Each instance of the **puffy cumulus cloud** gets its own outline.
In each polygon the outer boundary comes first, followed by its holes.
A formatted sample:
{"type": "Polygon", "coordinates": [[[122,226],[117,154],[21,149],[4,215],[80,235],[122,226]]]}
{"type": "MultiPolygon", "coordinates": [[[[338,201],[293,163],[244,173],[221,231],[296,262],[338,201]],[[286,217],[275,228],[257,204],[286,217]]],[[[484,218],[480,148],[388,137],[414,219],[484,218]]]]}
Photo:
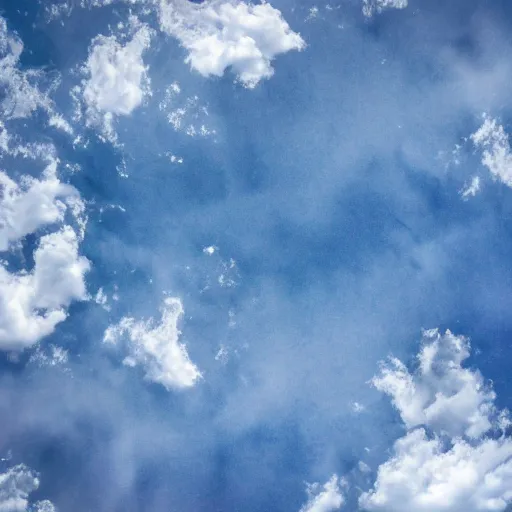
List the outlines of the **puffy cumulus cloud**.
{"type": "Polygon", "coordinates": [[[331,512],[340,509],[344,502],[344,499],[340,489],[340,484],[341,482],[337,475],[333,475],[330,480],[321,487],[317,484],[309,485],[307,490],[309,497],[308,501],[300,510],[300,512],[331,512]]]}
{"type": "Polygon", "coordinates": [[[85,282],[85,274],[89,269],[89,260],[78,255],[79,238],[70,226],[65,226],[58,231],[42,237],[38,246],[34,253],[34,269],[30,272],[10,272],[4,264],[0,265],[0,350],[20,350],[34,344],[43,337],[52,333],[58,323],[62,322],[67,316],[67,308],[73,300],[83,300],[87,298],[85,282]]]}
{"type": "Polygon", "coordinates": [[[0,512],[55,512],[56,510],[53,504],[47,500],[39,501],[29,506],[29,495],[33,492],[38,489],[40,482],[37,474],[33,471],[23,464],[9,468],[6,472],[0,474],[0,512]]]}
{"type": "Polygon", "coordinates": [[[160,323],[156,324],[152,317],[147,321],[136,321],[132,318],[128,317],[123,318],[118,324],[111,326],[105,332],[104,341],[108,343],[116,343],[125,337],[128,354],[123,363],[130,366],[142,366],[147,380],[163,385],[167,390],[192,387],[201,376],[200,372],[190,359],[185,346],[178,340],[181,333],[178,328],[178,322],[184,311],[181,301],[176,298],[166,298],[161,309],[162,317],[160,323]]]}
{"type": "Polygon", "coordinates": [[[408,5],[408,0],[363,0],[363,14],[368,17],[372,17],[375,13],[379,13],[387,9],[405,9],[408,5]]]}
{"type": "Polygon", "coordinates": [[[150,94],[150,85],[146,67],[143,61],[143,52],[149,48],[151,37],[151,29],[145,25],[139,25],[132,38],[122,45],[115,36],[99,36],[94,39],[84,70],[89,77],[84,83],[82,93],[86,108],[86,121],[88,125],[101,127],[105,136],[110,139],[116,138],[113,125],[114,117],[119,115],[126,116],[131,114],[142,102],[145,95],[150,94]]]}
{"type": "Polygon", "coordinates": [[[394,456],[379,467],[376,483],[373,490],[360,496],[360,504],[364,510],[373,511],[406,512],[480,512],[503,511],[512,501],[512,441],[505,437],[498,439],[485,439],[475,444],[471,444],[460,438],[454,439],[449,449],[446,449],[446,441],[436,436],[430,439],[423,428],[411,432],[397,441],[394,447],[394,456]]]}
{"type": "Polygon", "coordinates": [[[469,356],[469,342],[448,332],[442,336],[434,329],[425,333],[424,345],[418,356],[419,369],[411,375],[400,361],[393,360],[373,382],[376,386],[392,396],[394,402],[408,428],[423,423],[430,428],[419,427],[409,432],[395,443],[392,457],[378,468],[376,480],[372,489],[360,495],[359,506],[366,511],[407,512],[413,510],[419,512],[479,512],[504,511],[512,502],[512,439],[504,433],[511,424],[506,410],[499,412],[494,405],[494,393],[484,385],[479,372],[461,368],[461,363],[469,356]]]}
{"type": "Polygon", "coordinates": [[[89,261],[78,254],[79,243],[83,237],[86,223],[85,207],[77,190],[61,182],[57,175],[58,160],[53,155],[55,147],[45,145],[29,147],[18,145],[16,149],[8,151],[12,156],[37,159],[43,158],[49,162],[39,179],[29,176],[22,176],[20,182],[15,181],[6,173],[0,170],[0,252],[9,250],[12,244],[18,242],[28,235],[50,226],[57,231],[41,237],[33,254],[34,264],[30,271],[11,272],[6,261],[0,262],[0,350],[21,350],[30,346],[52,332],[57,324],[67,317],[67,308],[73,300],[86,299],[85,274],[89,268],[89,261]],[[65,221],[76,223],[77,231],[69,225],[64,225],[65,221]]]}
{"type": "Polygon", "coordinates": [[[0,186],[2,193],[0,200],[0,252],[8,249],[10,243],[36,231],[43,226],[63,221],[68,207],[66,200],[78,200],[78,192],[71,186],[61,183],[56,174],[57,164],[55,160],[46,169],[40,180],[27,176],[23,178],[20,184],[16,183],[4,172],[0,170],[0,186]]]}
{"type": "Polygon", "coordinates": [[[491,419],[496,413],[493,403],[496,394],[485,384],[480,372],[461,367],[463,362],[469,357],[470,351],[469,341],[461,336],[455,336],[449,330],[442,336],[437,329],[424,332],[423,346],[418,356],[418,368],[412,375],[402,362],[393,357],[382,366],[381,373],[372,380],[374,386],[392,397],[393,404],[398,410],[405,424],[409,428],[421,425],[425,425],[437,431],[441,431],[453,436],[465,435],[474,438],[482,435],[491,428],[491,419]]]}
{"type": "Polygon", "coordinates": [[[0,106],[3,119],[24,118],[30,116],[34,111],[40,108],[50,112],[53,105],[48,93],[58,84],[58,80],[49,80],[41,70],[29,69],[20,70],[19,61],[24,48],[23,43],[17,36],[8,30],[6,20],[0,16],[0,87],[1,95],[0,106]],[[46,91],[41,90],[41,83],[48,80],[46,91]]]}
{"type": "Polygon", "coordinates": [[[270,78],[274,72],[271,63],[276,56],[292,50],[303,50],[305,43],[299,34],[294,32],[283,18],[280,11],[265,3],[256,5],[226,0],[211,0],[199,5],[185,0],[160,0],[160,24],[162,29],[178,39],[182,45],[189,53],[184,61],[203,76],[222,76],[227,68],[231,69],[241,83],[250,88],[254,87],[263,79],[270,78]]]}
{"type": "Polygon", "coordinates": [[[476,148],[482,149],[482,163],[491,173],[494,178],[498,179],[508,186],[512,186],[512,157],[510,145],[508,137],[502,125],[499,124],[497,120],[484,115],[483,123],[479,129],[471,135],[471,139],[476,148]]]}

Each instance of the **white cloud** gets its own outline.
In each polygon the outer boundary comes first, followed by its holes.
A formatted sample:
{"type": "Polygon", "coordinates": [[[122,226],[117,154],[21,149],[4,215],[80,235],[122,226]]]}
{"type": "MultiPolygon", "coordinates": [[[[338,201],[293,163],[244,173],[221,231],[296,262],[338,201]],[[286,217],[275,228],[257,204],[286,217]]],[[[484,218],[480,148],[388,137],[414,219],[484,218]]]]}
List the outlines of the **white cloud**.
{"type": "Polygon", "coordinates": [[[41,91],[39,87],[44,75],[42,71],[33,69],[19,70],[19,64],[20,56],[23,51],[23,43],[18,37],[9,31],[5,19],[0,16],[0,88],[2,92],[2,97],[0,101],[1,111],[4,119],[23,118],[30,116],[32,112],[40,108],[47,111],[51,109],[52,103],[47,93],[57,84],[52,80],[48,85],[48,91],[41,91]]]}
{"type": "Polygon", "coordinates": [[[69,226],[65,226],[59,231],[42,237],[38,247],[34,253],[35,268],[30,272],[11,273],[4,264],[0,265],[0,350],[18,350],[28,347],[53,331],[56,325],[67,317],[66,309],[73,300],[83,300],[87,298],[84,277],[90,266],[87,259],[78,255],[78,238],[74,230],[69,226]]]}
{"type": "Polygon", "coordinates": [[[384,10],[391,9],[405,9],[408,5],[408,0],[363,0],[363,14],[368,17],[372,16],[376,13],[380,13],[384,10]]]}
{"type": "Polygon", "coordinates": [[[52,112],[49,119],[48,124],[50,126],[60,130],[66,133],[71,136],[75,132],[71,126],[65,119],[62,115],[54,112],[52,112]]]}
{"type": "Polygon", "coordinates": [[[236,261],[231,258],[229,262],[225,261],[221,261],[219,267],[221,273],[219,275],[217,279],[219,285],[224,288],[233,288],[239,284],[240,276],[237,267],[236,261]]]}
{"type": "Polygon", "coordinates": [[[0,251],[7,250],[11,242],[18,240],[44,226],[63,221],[68,205],[65,200],[78,197],[78,193],[73,187],[61,183],[56,174],[56,164],[55,160],[46,169],[41,180],[26,176],[22,178],[21,185],[16,183],[5,173],[0,170],[0,187],[2,194],[0,201],[0,251]]]}
{"type": "Polygon", "coordinates": [[[48,500],[43,500],[35,503],[30,512],[56,512],[57,510],[53,504],[53,503],[48,500]]]}
{"type": "Polygon", "coordinates": [[[471,180],[471,182],[464,187],[460,192],[463,199],[466,200],[472,197],[476,196],[476,195],[480,190],[481,186],[480,182],[480,178],[478,176],[474,176],[471,180]]]}
{"type": "Polygon", "coordinates": [[[145,96],[150,94],[150,85],[146,67],[143,61],[143,52],[149,48],[151,36],[151,31],[147,25],[140,25],[131,39],[123,45],[113,36],[99,36],[94,39],[84,70],[88,75],[83,87],[83,97],[86,107],[86,123],[91,126],[99,126],[107,138],[111,140],[115,139],[115,131],[113,125],[115,116],[127,116],[140,106],[145,96]]]}
{"type": "Polygon", "coordinates": [[[192,96],[183,101],[180,101],[178,107],[176,104],[181,91],[176,81],[165,90],[164,99],[160,102],[159,107],[161,111],[166,112],[167,119],[170,125],[177,131],[183,131],[190,136],[204,136],[215,135],[215,130],[209,128],[205,122],[209,115],[207,106],[201,104],[198,96],[192,96]]]}
{"type": "Polygon", "coordinates": [[[228,362],[229,358],[229,351],[227,347],[225,345],[221,344],[215,358],[216,361],[219,361],[224,364],[228,362]]]}
{"type": "Polygon", "coordinates": [[[358,464],[358,468],[361,473],[369,473],[371,472],[371,468],[363,461],[359,461],[358,464]]]}
{"type": "Polygon", "coordinates": [[[344,502],[344,499],[340,489],[340,480],[337,475],[333,475],[330,480],[321,487],[319,484],[315,484],[309,485],[307,490],[309,497],[308,501],[300,510],[300,512],[331,512],[340,509],[344,502]]]}
{"type": "Polygon", "coordinates": [[[23,464],[9,468],[6,472],[0,474],[0,512],[28,512],[29,510],[33,512],[55,512],[55,508],[51,502],[47,500],[39,501],[29,507],[29,495],[33,492],[38,489],[40,482],[37,474],[33,471],[23,464]]]}
{"type": "Polygon", "coordinates": [[[359,505],[363,510],[389,512],[503,512],[512,502],[512,439],[504,434],[510,423],[507,410],[499,412],[495,409],[493,391],[485,386],[479,372],[462,368],[461,363],[469,356],[469,342],[463,337],[458,337],[447,331],[443,337],[435,330],[425,332],[424,345],[418,356],[419,368],[412,375],[398,360],[393,360],[373,382],[378,388],[390,394],[407,427],[423,424],[429,427],[428,431],[422,427],[408,432],[395,443],[392,457],[379,467],[373,489],[360,495],[359,505]]]}
{"type": "Polygon", "coordinates": [[[317,6],[314,6],[309,9],[308,15],[305,20],[306,21],[310,21],[315,19],[318,18],[319,14],[319,10],[317,6]]]}
{"type": "Polygon", "coordinates": [[[40,239],[34,253],[34,265],[32,270],[11,271],[6,261],[0,262],[0,350],[21,350],[30,346],[52,332],[57,324],[66,318],[68,305],[74,300],[87,299],[84,276],[89,268],[89,262],[78,254],[78,245],[84,234],[86,222],[85,207],[77,190],[71,186],[61,183],[57,175],[58,160],[54,157],[55,147],[35,144],[31,146],[20,146],[8,152],[13,156],[19,156],[36,160],[42,158],[49,162],[39,179],[29,176],[22,176],[19,184],[4,172],[0,171],[0,251],[6,251],[28,234],[37,233],[40,229],[51,227],[57,231],[47,234],[40,239]],[[73,222],[77,230],[68,225],[63,224],[68,221],[73,222]]]}
{"type": "Polygon", "coordinates": [[[108,297],[107,295],[104,291],[102,287],[100,287],[97,292],[94,298],[95,303],[99,305],[104,309],[109,312],[111,308],[108,302],[108,297]]]}
{"type": "Polygon", "coordinates": [[[203,248],[203,253],[208,255],[210,256],[214,254],[217,249],[217,247],[212,245],[211,246],[207,246],[203,248]]]}
{"type": "Polygon", "coordinates": [[[254,87],[263,79],[270,78],[274,72],[271,63],[276,56],[292,50],[302,50],[306,45],[299,34],[293,32],[278,10],[267,3],[257,5],[226,0],[210,0],[201,5],[194,4],[186,0],[160,0],[160,28],[176,38],[189,53],[184,61],[203,76],[222,76],[227,68],[231,69],[241,83],[250,88],[254,87]]]}
{"type": "Polygon", "coordinates": [[[59,366],[62,367],[68,363],[68,351],[62,348],[52,344],[50,344],[48,348],[44,349],[38,346],[31,356],[30,358],[30,362],[40,367],[55,367],[59,366]]]}
{"type": "Polygon", "coordinates": [[[0,151],[8,155],[13,158],[19,158],[36,160],[46,162],[49,166],[53,165],[56,166],[58,162],[58,158],[56,156],[56,149],[54,145],[47,142],[25,143],[15,134],[10,133],[6,127],[4,122],[0,121],[0,151]]]}
{"type": "Polygon", "coordinates": [[[354,413],[358,413],[357,414],[362,412],[366,410],[365,406],[356,401],[355,401],[351,403],[351,408],[354,413]]]}
{"type": "Polygon", "coordinates": [[[512,501],[512,442],[509,438],[485,439],[475,444],[471,444],[460,438],[454,439],[449,449],[446,448],[446,442],[437,436],[430,439],[424,429],[420,428],[409,433],[395,443],[393,457],[379,468],[376,482],[373,490],[360,496],[360,504],[364,510],[373,511],[406,512],[480,512],[503,511],[512,501]]]}
{"type": "Polygon", "coordinates": [[[105,333],[104,341],[108,343],[116,343],[123,338],[127,339],[127,347],[128,355],[124,360],[124,364],[131,366],[142,366],[145,372],[146,379],[162,385],[167,389],[192,387],[201,376],[197,367],[191,362],[185,346],[179,341],[180,333],[178,326],[178,322],[184,311],[181,301],[176,298],[166,298],[161,309],[162,317],[160,323],[155,325],[153,317],[146,321],[136,321],[132,318],[126,316],[117,324],[109,327],[105,333]]]}
{"type": "Polygon", "coordinates": [[[489,169],[494,178],[497,178],[505,184],[512,187],[512,155],[508,137],[503,127],[498,121],[487,116],[484,116],[484,120],[482,125],[475,133],[471,135],[471,139],[476,147],[483,150],[482,157],[482,164],[489,169]]]}
{"type": "Polygon", "coordinates": [[[44,12],[46,21],[48,22],[68,16],[72,13],[72,6],[65,2],[62,3],[52,4],[44,6],[44,12]]]}
{"type": "Polygon", "coordinates": [[[381,368],[381,373],[371,381],[375,387],[391,396],[394,405],[398,410],[407,428],[425,425],[437,431],[444,432],[452,436],[465,435],[469,437],[479,437],[490,429],[492,416],[496,413],[493,403],[496,394],[485,384],[480,372],[464,368],[460,365],[468,358],[470,348],[468,340],[461,336],[455,336],[449,330],[442,336],[436,329],[424,332],[423,346],[418,356],[418,369],[412,375],[400,360],[392,358],[381,368]]]}

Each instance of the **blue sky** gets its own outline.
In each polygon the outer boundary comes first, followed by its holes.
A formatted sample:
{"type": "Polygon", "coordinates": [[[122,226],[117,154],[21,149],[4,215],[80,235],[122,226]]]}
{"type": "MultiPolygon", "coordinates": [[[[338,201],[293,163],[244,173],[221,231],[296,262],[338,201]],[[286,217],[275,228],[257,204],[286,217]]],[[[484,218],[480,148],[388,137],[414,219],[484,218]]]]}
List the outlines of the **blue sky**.
{"type": "Polygon", "coordinates": [[[336,510],[445,512],[506,510],[512,501],[512,444],[507,408],[511,406],[510,359],[512,152],[510,148],[511,8],[505,1],[344,0],[338,3],[297,3],[285,0],[251,4],[238,0],[162,0],[0,1],[0,172],[0,260],[0,511],[267,511],[328,512],[336,510]]]}

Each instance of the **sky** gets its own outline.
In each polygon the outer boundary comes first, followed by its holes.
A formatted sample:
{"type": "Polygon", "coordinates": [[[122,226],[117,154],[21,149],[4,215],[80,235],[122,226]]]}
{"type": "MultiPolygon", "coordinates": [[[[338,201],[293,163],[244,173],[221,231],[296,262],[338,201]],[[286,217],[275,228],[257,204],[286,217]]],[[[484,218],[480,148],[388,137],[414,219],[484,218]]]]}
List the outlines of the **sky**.
{"type": "Polygon", "coordinates": [[[243,0],[0,0],[0,512],[336,512],[505,512],[512,509],[512,384],[510,380],[512,256],[512,62],[512,6],[506,0],[339,0],[328,3],[286,0],[250,3],[243,0]]]}

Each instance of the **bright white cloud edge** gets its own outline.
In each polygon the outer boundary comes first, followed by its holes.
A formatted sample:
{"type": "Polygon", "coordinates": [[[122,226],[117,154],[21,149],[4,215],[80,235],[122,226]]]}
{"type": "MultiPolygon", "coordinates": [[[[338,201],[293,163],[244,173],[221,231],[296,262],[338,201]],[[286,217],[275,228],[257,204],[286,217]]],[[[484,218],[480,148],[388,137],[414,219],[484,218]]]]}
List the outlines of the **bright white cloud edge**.
{"type": "Polygon", "coordinates": [[[52,144],[36,142],[25,144],[19,136],[10,132],[12,123],[21,118],[29,118],[38,109],[47,115],[48,125],[71,134],[73,129],[56,110],[50,95],[60,79],[47,76],[43,70],[20,67],[20,58],[24,48],[22,40],[9,29],[4,18],[0,17],[0,83],[4,92],[0,105],[2,120],[0,124],[0,153],[16,163],[18,159],[33,162],[34,172],[42,161],[45,167],[39,178],[36,172],[15,178],[12,169],[0,169],[0,252],[4,253],[0,262],[0,350],[19,351],[31,346],[54,331],[56,325],[65,319],[70,302],[87,298],[84,275],[89,268],[89,262],[78,254],[79,243],[83,239],[86,222],[84,204],[75,188],[61,182],[58,176],[59,161],[56,155],[56,149],[52,144]],[[13,272],[7,263],[7,252],[19,247],[28,234],[43,235],[35,244],[33,268],[13,272]]]}
{"type": "Polygon", "coordinates": [[[178,328],[178,322],[183,314],[184,310],[180,299],[167,297],[164,301],[161,310],[161,320],[157,324],[152,317],[146,321],[138,321],[130,317],[125,317],[117,324],[111,326],[106,330],[103,342],[117,344],[123,342],[127,355],[123,361],[125,365],[134,367],[140,365],[143,369],[147,380],[163,385],[168,390],[192,387],[201,376],[199,369],[190,359],[185,346],[178,340],[181,333],[178,328]]]}
{"type": "Polygon", "coordinates": [[[367,17],[372,17],[376,13],[380,13],[385,10],[390,9],[405,9],[408,5],[408,0],[363,0],[363,14],[367,17]]]}
{"type": "MultiPolygon", "coordinates": [[[[2,192],[0,203],[0,252],[6,252],[21,241],[26,235],[38,233],[42,228],[56,230],[41,237],[34,252],[34,268],[30,271],[11,271],[5,261],[0,262],[0,350],[17,351],[30,347],[54,331],[55,327],[67,317],[67,309],[73,300],[83,300],[87,298],[85,276],[90,267],[89,260],[79,255],[79,244],[83,236],[86,221],[83,216],[84,206],[76,189],[61,182],[57,176],[58,161],[50,154],[45,155],[49,162],[39,180],[30,176],[22,176],[18,184],[4,172],[0,170],[0,185],[2,192]],[[67,221],[76,222],[76,229],[69,225],[67,221]]],[[[38,159],[38,147],[21,152],[22,158],[38,159]]],[[[7,149],[16,158],[19,147],[12,152],[7,149]]]]}
{"type": "Polygon", "coordinates": [[[482,150],[482,163],[490,172],[493,177],[508,186],[512,188],[512,154],[509,139],[503,127],[498,120],[487,115],[484,115],[482,124],[478,130],[470,136],[475,148],[482,150]]]}
{"type": "Polygon", "coordinates": [[[97,36],[92,42],[88,59],[85,64],[83,70],[87,76],[81,92],[86,109],[85,113],[87,125],[99,128],[105,138],[114,143],[117,139],[114,124],[116,116],[129,116],[142,102],[144,97],[151,94],[150,83],[143,57],[144,52],[149,48],[152,32],[148,26],[132,20],[132,25],[136,27],[135,33],[128,41],[123,44],[113,35],[109,36],[97,36]]]}
{"type": "Polygon", "coordinates": [[[307,490],[309,497],[308,501],[300,510],[300,512],[332,512],[341,508],[344,502],[344,498],[341,491],[341,484],[343,483],[335,473],[322,487],[318,483],[314,484],[308,485],[307,490]]]}
{"type": "Polygon", "coordinates": [[[84,275],[89,270],[90,264],[86,258],[78,254],[79,240],[74,230],[69,226],[64,226],[59,231],[43,236],[34,254],[34,269],[30,272],[10,272],[4,265],[0,265],[0,350],[20,350],[29,347],[54,331],[55,326],[67,318],[67,309],[73,300],[85,300],[87,296],[84,275]]]}
{"type": "Polygon", "coordinates": [[[24,464],[20,464],[7,469],[4,473],[0,473],[0,512],[56,512],[56,509],[50,501],[46,500],[38,501],[32,504],[29,503],[29,495],[39,488],[40,483],[38,475],[24,464]]]}
{"type": "Polygon", "coordinates": [[[248,88],[254,88],[261,80],[270,78],[274,73],[272,62],[275,57],[293,50],[301,50],[305,48],[305,42],[299,34],[294,32],[283,18],[281,12],[267,3],[255,5],[243,2],[211,0],[199,5],[185,0],[168,1],[160,0],[160,25],[162,30],[175,37],[189,54],[184,61],[203,76],[222,76],[229,67],[240,82],[248,88]]]}
{"type": "Polygon", "coordinates": [[[20,185],[11,179],[6,173],[0,170],[0,187],[2,194],[0,201],[0,251],[6,251],[11,243],[19,240],[29,233],[33,233],[42,227],[64,221],[64,217],[68,206],[68,200],[79,198],[78,192],[72,187],[61,182],[57,176],[57,161],[53,158],[39,180],[29,176],[23,177],[20,185]]]}
{"type": "Polygon", "coordinates": [[[418,368],[413,374],[398,360],[392,358],[372,381],[375,386],[391,396],[393,403],[409,430],[403,437],[396,441],[391,458],[378,468],[376,480],[371,490],[362,494],[359,501],[360,508],[367,511],[398,512],[491,512],[504,511],[512,502],[512,439],[504,433],[510,425],[508,411],[497,409],[494,403],[495,394],[478,371],[462,367],[470,352],[469,340],[448,331],[442,336],[436,329],[424,332],[423,346],[418,356],[418,368]]]}

